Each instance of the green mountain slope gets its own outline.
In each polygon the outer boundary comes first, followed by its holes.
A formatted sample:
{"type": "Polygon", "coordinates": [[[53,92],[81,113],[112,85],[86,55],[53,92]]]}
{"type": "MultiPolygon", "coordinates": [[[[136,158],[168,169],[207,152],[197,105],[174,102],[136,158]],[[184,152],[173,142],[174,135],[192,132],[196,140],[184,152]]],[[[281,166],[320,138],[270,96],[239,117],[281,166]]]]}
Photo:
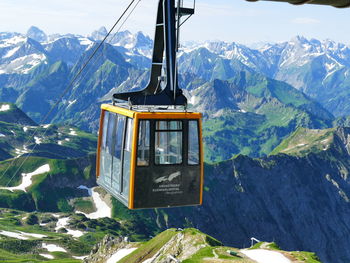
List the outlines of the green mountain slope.
{"type": "Polygon", "coordinates": [[[285,83],[270,79],[256,73],[242,72],[239,76],[228,81],[216,80],[201,86],[190,93],[194,97],[191,101],[194,110],[204,112],[205,117],[203,126],[206,147],[205,156],[207,161],[216,162],[228,159],[239,153],[254,156],[259,156],[269,154],[281,141],[298,127],[315,128],[326,128],[332,125],[333,116],[319,105],[304,94],[285,83]]]}
{"type": "Polygon", "coordinates": [[[293,134],[286,139],[271,152],[272,155],[280,153],[284,153],[289,155],[304,156],[310,153],[316,153],[322,151],[326,151],[334,143],[334,139],[336,128],[327,129],[319,130],[312,130],[304,128],[298,128],[293,134]]]}
{"type": "MultiPolygon", "coordinates": [[[[98,121],[100,113],[100,101],[110,90],[119,86],[130,77],[133,77],[134,71],[138,71],[132,65],[128,63],[122,55],[114,48],[111,45],[105,44],[102,49],[97,53],[95,58],[92,63],[88,65],[84,72],[78,79],[66,97],[68,99],[59,105],[58,113],[54,118],[54,122],[59,123],[73,124],[86,130],[93,131],[97,130],[99,123],[98,121]]],[[[75,66],[70,70],[69,78],[71,79],[76,75],[92,52],[95,47],[94,45],[93,47],[86,51],[75,66]]],[[[140,74],[136,74],[135,79],[139,78],[140,74]]],[[[110,96],[107,100],[111,100],[110,96]]]]}
{"type": "MultiPolygon", "coordinates": [[[[124,221],[119,222],[111,218],[89,219],[82,214],[68,213],[58,213],[26,212],[17,210],[1,208],[0,213],[0,262],[80,262],[92,252],[97,252],[97,244],[107,235],[122,239],[126,236],[131,236],[131,225],[124,221]],[[62,222],[68,222],[63,227],[62,222]]],[[[149,239],[148,237],[143,239],[136,239],[131,237],[133,241],[144,241],[149,239]]]]}

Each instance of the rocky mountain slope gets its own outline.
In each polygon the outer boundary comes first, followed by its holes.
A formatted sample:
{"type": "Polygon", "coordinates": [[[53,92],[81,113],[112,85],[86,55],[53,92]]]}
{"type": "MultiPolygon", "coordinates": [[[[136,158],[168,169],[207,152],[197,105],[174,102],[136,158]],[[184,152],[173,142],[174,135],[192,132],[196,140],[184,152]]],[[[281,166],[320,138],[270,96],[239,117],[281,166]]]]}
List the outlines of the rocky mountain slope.
{"type": "Polygon", "coordinates": [[[229,262],[254,262],[258,259],[263,260],[267,257],[288,260],[285,262],[309,262],[316,263],[320,262],[316,255],[310,252],[296,252],[283,251],[275,243],[265,243],[261,242],[248,249],[239,249],[225,246],[219,241],[193,228],[183,230],[169,229],[144,242],[131,242],[129,237],[130,231],[125,223],[106,218],[98,219],[88,219],[81,214],[75,215],[54,213],[27,213],[22,211],[2,209],[0,213],[0,260],[4,262],[63,262],[67,263],[90,262],[98,263],[121,262],[133,263],[138,262],[179,262],[214,262],[218,263],[229,262]]]}
{"type": "Polygon", "coordinates": [[[246,246],[250,237],[277,242],[282,249],[316,251],[322,262],[343,263],[348,262],[350,258],[350,250],[346,249],[349,241],[347,234],[350,230],[349,211],[350,190],[349,183],[350,160],[349,155],[349,145],[350,131],[348,127],[323,131],[300,129],[287,139],[274,151],[274,155],[261,159],[254,159],[241,155],[229,161],[206,167],[206,178],[204,203],[203,207],[165,210],[154,215],[158,223],[164,227],[169,227],[183,225],[190,225],[202,230],[229,245],[240,247],[246,246]]]}
{"type": "Polygon", "coordinates": [[[259,243],[248,249],[239,249],[223,246],[221,242],[193,228],[182,230],[170,229],[158,235],[149,241],[143,244],[127,242],[119,238],[115,238],[111,236],[106,236],[103,241],[96,246],[96,252],[89,255],[83,262],[90,263],[115,262],[116,258],[121,263],[152,262],[156,263],[173,262],[182,262],[186,263],[203,262],[223,263],[226,262],[261,262],[269,257],[271,260],[278,259],[284,262],[310,262],[315,263],[320,262],[315,254],[307,252],[289,252],[280,250],[276,244],[272,243],[259,243]]]}

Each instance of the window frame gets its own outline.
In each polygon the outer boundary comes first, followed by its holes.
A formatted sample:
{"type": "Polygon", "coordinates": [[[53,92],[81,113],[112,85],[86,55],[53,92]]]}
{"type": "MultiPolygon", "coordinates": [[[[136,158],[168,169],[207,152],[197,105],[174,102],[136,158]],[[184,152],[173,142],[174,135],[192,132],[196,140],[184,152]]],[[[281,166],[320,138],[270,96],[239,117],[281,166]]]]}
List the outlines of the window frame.
{"type": "Polygon", "coordinates": [[[188,119],[187,121],[188,123],[187,127],[188,131],[188,136],[187,141],[188,139],[187,150],[187,165],[192,166],[197,166],[201,165],[202,159],[201,161],[202,155],[201,157],[201,152],[200,131],[200,123],[199,119],[188,119]],[[190,164],[189,161],[190,161],[189,154],[189,148],[190,142],[189,138],[190,134],[190,123],[191,121],[195,121],[197,124],[197,131],[198,149],[198,163],[196,164],[190,164]]]}
{"type": "Polygon", "coordinates": [[[137,130],[137,134],[136,151],[136,167],[150,167],[151,163],[152,147],[152,119],[138,119],[138,120],[136,124],[137,130]],[[148,140],[149,146],[148,145],[149,149],[148,161],[146,165],[139,165],[138,162],[139,154],[138,156],[139,150],[140,132],[140,128],[142,120],[143,121],[148,121],[149,123],[149,136],[150,136],[148,140]]]}
{"type": "MultiPolygon", "coordinates": [[[[153,155],[154,155],[153,161],[153,165],[156,166],[182,166],[187,163],[185,161],[184,163],[185,155],[185,145],[184,141],[186,136],[183,135],[185,135],[186,127],[184,119],[153,119],[153,130],[154,134],[153,139],[153,146],[151,145],[153,155]],[[182,133],[181,140],[182,145],[181,154],[181,163],[161,164],[162,163],[157,164],[156,161],[155,146],[156,148],[156,133],[158,132],[180,132],[182,133]],[[181,122],[181,129],[168,130],[157,130],[156,127],[156,122],[159,121],[164,121],[168,122],[173,121],[177,121],[181,122]]],[[[151,131],[152,133],[152,129],[151,127],[151,131]]]]}

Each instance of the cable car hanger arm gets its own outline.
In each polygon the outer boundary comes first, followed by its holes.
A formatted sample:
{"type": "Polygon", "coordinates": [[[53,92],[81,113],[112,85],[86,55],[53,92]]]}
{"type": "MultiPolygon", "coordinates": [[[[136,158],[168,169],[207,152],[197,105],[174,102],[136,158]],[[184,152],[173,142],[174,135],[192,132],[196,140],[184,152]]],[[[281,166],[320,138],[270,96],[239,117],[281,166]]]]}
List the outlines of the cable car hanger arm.
{"type": "Polygon", "coordinates": [[[159,0],[156,24],[155,27],[155,33],[151,72],[150,80],[146,88],[140,91],[113,94],[114,102],[118,100],[127,101],[133,105],[166,105],[183,106],[187,105],[187,100],[178,85],[178,75],[176,59],[176,53],[178,49],[179,33],[180,27],[181,25],[180,20],[182,16],[190,16],[194,14],[194,8],[184,8],[182,5],[182,1],[177,0],[177,6],[175,6],[175,0],[159,0]],[[164,56],[165,56],[165,75],[162,77],[162,72],[164,56]]]}

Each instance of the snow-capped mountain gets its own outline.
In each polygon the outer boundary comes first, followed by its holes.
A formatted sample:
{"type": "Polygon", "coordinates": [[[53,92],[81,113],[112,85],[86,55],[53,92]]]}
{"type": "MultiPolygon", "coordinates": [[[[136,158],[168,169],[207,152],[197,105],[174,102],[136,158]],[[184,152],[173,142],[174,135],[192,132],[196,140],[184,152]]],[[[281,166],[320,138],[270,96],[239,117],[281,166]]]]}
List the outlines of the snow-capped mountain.
{"type": "Polygon", "coordinates": [[[106,28],[103,26],[101,27],[97,30],[93,31],[88,37],[93,40],[96,41],[102,41],[104,39],[108,32],[106,28]]]}
{"type": "MultiPolygon", "coordinates": [[[[180,55],[191,54],[199,50],[204,49],[224,59],[233,60],[237,60],[248,67],[265,74],[270,77],[282,80],[282,76],[284,71],[294,67],[298,68],[302,70],[304,66],[310,64],[315,59],[321,57],[325,58],[322,65],[325,70],[325,74],[324,79],[328,77],[341,67],[350,67],[350,49],[346,45],[329,40],[321,41],[314,39],[309,40],[300,36],[296,36],[287,42],[271,44],[266,44],[256,49],[252,49],[246,46],[236,43],[220,42],[214,42],[210,41],[199,44],[192,43],[188,46],[184,46],[180,55]]],[[[305,88],[301,84],[294,86],[299,89],[305,88]]],[[[296,83],[288,83],[291,84],[298,84],[296,83]]]]}
{"type": "Polygon", "coordinates": [[[219,42],[207,42],[199,44],[192,43],[188,46],[184,46],[180,55],[180,71],[193,73],[201,78],[206,80],[221,79],[228,79],[237,74],[238,71],[250,69],[263,74],[274,79],[283,81],[302,91],[319,102],[335,115],[345,115],[350,113],[349,106],[344,105],[344,101],[350,99],[349,92],[350,81],[349,77],[350,69],[350,48],[344,44],[328,40],[321,41],[314,39],[309,40],[301,36],[297,36],[286,42],[271,44],[265,44],[257,49],[253,49],[246,46],[235,43],[219,42]]]}
{"type": "MultiPolygon", "coordinates": [[[[203,43],[187,42],[182,45],[179,55],[179,72],[183,75],[182,80],[189,80],[181,83],[182,87],[190,91],[201,85],[189,85],[195,78],[199,84],[216,80],[228,80],[235,77],[242,71],[260,73],[270,78],[283,81],[302,91],[312,98],[316,100],[329,111],[337,116],[350,114],[350,105],[345,103],[350,97],[350,50],[348,46],[329,40],[320,41],[297,36],[288,41],[280,43],[259,44],[252,48],[234,42],[230,43],[221,41],[208,41],[203,43]]],[[[43,31],[35,27],[31,27],[25,35],[7,32],[0,33],[0,77],[5,88],[10,87],[20,91],[19,85],[23,85],[31,79],[25,75],[36,74],[49,69],[55,62],[64,62],[71,71],[86,55],[91,54],[94,44],[102,40],[108,31],[103,27],[86,36],[69,34],[65,35],[56,34],[47,36],[43,31]]],[[[133,66],[133,68],[141,71],[148,70],[150,65],[153,45],[151,38],[140,32],[134,34],[128,31],[123,31],[116,34],[111,34],[107,41],[108,45],[115,49],[122,58],[115,60],[108,58],[99,51],[93,62],[102,65],[106,60],[111,60],[117,65],[126,62],[133,66]],[[99,60],[104,60],[102,64],[99,60]]],[[[126,79],[120,79],[111,85],[110,89],[116,89],[116,83],[127,81],[128,75],[135,78],[135,72],[123,73],[126,79]]]]}
{"type": "Polygon", "coordinates": [[[47,60],[47,56],[46,52],[39,42],[25,36],[20,35],[12,35],[8,38],[3,38],[0,42],[0,74],[11,74],[15,73],[20,74],[27,74],[33,69],[40,64],[47,60]]]}
{"type": "Polygon", "coordinates": [[[85,51],[91,48],[95,42],[85,37],[79,36],[61,36],[54,39],[53,41],[45,42],[42,45],[46,51],[54,61],[63,61],[70,66],[74,66],[82,55],[84,51],[85,51]]]}
{"type": "MultiPolygon", "coordinates": [[[[114,46],[123,48],[129,55],[139,55],[144,56],[148,58],[151,58],[153,46],[153,40],[151,40],[149,36],[144,35],[141,31],[134,34],[127,30],[125,31],[119,32],[116,34],[112,34],[107,38],[107,42],[114,46]]],[[[102,41],[107,34],[107,31],[105,27],[101,27],[101,28],[93,32],[88,37],[92,40],[97,42],[102,41]]]]}

